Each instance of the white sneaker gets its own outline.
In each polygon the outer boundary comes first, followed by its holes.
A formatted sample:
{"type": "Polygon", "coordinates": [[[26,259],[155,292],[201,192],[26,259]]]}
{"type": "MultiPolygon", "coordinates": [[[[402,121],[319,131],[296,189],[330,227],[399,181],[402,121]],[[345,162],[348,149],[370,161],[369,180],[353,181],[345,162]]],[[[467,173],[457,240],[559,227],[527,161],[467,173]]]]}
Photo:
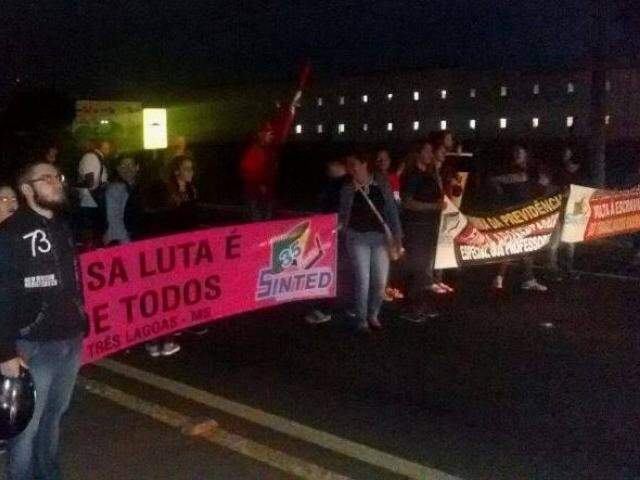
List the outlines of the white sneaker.
{"type": "Polygon", "coordinates": [[[531,279],[521,284],[521,289],[529,291],[546,292],[548,289],[545,285],[541,284],[535,279],[531,279]]]}
{"type": "Polygon", "coordinates": [[[147,343],[146,342],[145,347],[148,353],[151,357],[157,357],[161,355],[160,349],[159,348],[157,344],[153,343],[147,343]]]}
{"type": "Polygon", "coordinates": [[[497,275],[494,279],[492,283],[492,286],[494,289],[501,290],[504,288],[504,279],[502,275],[497,275]]]}
{"type": "Polygon", "coordinates": [[[325,314],[319,310],[315,309],[304,317],[306,322],[310,324],[319,324],[327,322],[333,318],[330,314],[325,314]]]}
{"type": "Polygon", "coordinates": [[[164,343],[161,351],[160,354],[164,356],[170,356],[180,351],[181,348],[179,344],[175,342],[171,341],[170,342],[166,342],[164,343]]]}

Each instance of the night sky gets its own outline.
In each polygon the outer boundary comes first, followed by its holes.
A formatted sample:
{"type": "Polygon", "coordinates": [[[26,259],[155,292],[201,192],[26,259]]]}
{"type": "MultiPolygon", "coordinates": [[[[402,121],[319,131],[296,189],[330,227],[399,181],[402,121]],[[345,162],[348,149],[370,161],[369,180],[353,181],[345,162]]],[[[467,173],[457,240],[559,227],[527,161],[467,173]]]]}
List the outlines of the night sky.
{"type": "MultiPolygon", "coordinates": [[[[387,69],[426,67],[510,68],[575,66],[587,60],[590,50],[590,23],[586,0],[525,1],[453,0],[388,0],[352,1],[320,0],[253,1],[229,0],[96,1],[92,0],[0,0],[2,23],[0,30],[0,94],[6,93],[18,77],[22,83],[54,84],[71,92],[96,93],[147,88],[182,88],[199,87],[220,82],[271,80],[291,77],[303,58],[311,58],[320,75],[337,75],[387,69]]],[[[606,12],[611,51],[615,56],[638,61],[640,57],[640,21],[633,1],[601,0],[613,10],[606,12]]]]}

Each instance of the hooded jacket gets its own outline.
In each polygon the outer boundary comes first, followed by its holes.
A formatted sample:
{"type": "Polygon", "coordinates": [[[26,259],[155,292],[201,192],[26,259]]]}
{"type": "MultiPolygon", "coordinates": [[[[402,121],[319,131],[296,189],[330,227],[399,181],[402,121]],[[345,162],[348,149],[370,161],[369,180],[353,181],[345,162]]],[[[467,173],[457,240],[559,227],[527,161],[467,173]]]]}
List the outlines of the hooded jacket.
{"type": "Polygon", "coordinates": [[[27,207],[23,207],[0,225],[0,363],[16,356],[15,342],[18,338],[36,341],[58,340],[74,338],[86,332],[86,323],[79,277],[79,267],[71,231],[65,221],[60,216],[49,219],[27,207]]]}

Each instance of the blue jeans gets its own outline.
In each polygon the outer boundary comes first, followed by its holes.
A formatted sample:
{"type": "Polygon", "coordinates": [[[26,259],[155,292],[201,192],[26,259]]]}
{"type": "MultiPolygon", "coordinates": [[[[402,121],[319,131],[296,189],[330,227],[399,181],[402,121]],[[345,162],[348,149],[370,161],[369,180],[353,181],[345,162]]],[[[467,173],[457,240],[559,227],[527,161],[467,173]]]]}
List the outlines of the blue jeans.
{"type": "Polygon", "coordinates": [[[383,302],[384,292],[387,282],[390,263],[385,235],[378,232],[367,232],[363,233],[352,230],[347,230],[347,248],[352,264],[355,278],[354,295],[356,317],[361,324],[370,319],[377,319],[380,310],[383,302]]]}
{"type": "Polygon", "coordinates": [[[36,399],[33,417],[25,431],[8,442],[8,480],[58,480],[62,478],[58,459],[59,434],[61,417],[69,406],[81,360],[82,337],[72,339],[51,341],[36,341],[18,340],[16,349],[25,360],[35,383],[36,399]]]}

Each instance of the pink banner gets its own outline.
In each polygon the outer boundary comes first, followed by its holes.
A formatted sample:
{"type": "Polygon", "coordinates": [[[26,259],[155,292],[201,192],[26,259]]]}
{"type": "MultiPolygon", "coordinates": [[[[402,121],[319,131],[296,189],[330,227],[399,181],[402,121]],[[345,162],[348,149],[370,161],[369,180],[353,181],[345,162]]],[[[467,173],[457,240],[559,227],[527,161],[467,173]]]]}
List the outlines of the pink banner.
{"type": "Polygon", "coordinates": [[[214,228],[152,239],[117,247],[92,251],[81,256],[81,263],[86,309],[89,317],[90,331],[84,343],[83,363],[89,363],[128,347],[187,328],[240,313],[297,300],[336,296],[337,220],[335,215],[318,215],[302,218],[214,228]]]}

